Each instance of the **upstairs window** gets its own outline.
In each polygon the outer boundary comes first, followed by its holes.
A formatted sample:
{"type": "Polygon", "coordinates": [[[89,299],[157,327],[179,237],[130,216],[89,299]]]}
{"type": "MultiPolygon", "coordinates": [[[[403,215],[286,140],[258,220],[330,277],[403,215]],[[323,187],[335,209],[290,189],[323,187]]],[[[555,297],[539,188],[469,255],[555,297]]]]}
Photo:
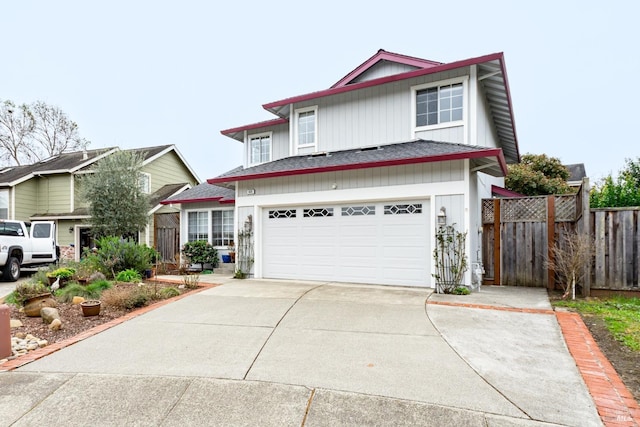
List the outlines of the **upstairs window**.
{"type": "Polygon", "coordinates": [[[251,136],[249,139],[250,143],[250,163],[253,165],[268,162],[271,160],[271,133],[268,134],[251,136]]]}
{"type": "Polygon", "coordinates": [[[426,88],[416,91],[416,126],[418,127],[435,125],[448,122],[461,121],[463,118],[463,84],[460,83],[446,85],[426,88]]]}
{"type": "Polygon", "coordinates": [[[151,190],[150,179],[150,174],[146,173],[140,173],[139,178],[139,183],[140,191],[145,194],[150,194],[151,190]]]}
{"type": "Polygon", "coordinates": [[[312,107],[296,110],[296,120],[297,132],[296,134],[298,146],[312,146],[316,144],[317,140],[317,107],[312,107]]]}

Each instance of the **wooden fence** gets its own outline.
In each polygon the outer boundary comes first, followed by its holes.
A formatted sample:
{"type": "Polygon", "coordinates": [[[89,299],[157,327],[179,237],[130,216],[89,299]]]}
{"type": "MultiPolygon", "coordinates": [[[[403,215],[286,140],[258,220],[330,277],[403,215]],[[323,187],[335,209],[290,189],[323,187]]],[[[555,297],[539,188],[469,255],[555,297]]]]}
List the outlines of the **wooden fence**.
{"type": "Polygon", "coordinates": [[[585,265],[584,279],[579,283],[583,296],[602,291],[639,291],[640,273],[640,208],[606,209],[589,210],[588,181],[585,179],[577,194],[570,195],[492,199],[484,199],[482,207],[483,229],[482,249],[485,272],[483,284],[494,284],[556,288],[556,282],[560,278],[556,272],[549,268],[547,261],[554,256],[550,249],[574,232],[589,235],[594,243],[594,255],[591,263],[585,265]]]}

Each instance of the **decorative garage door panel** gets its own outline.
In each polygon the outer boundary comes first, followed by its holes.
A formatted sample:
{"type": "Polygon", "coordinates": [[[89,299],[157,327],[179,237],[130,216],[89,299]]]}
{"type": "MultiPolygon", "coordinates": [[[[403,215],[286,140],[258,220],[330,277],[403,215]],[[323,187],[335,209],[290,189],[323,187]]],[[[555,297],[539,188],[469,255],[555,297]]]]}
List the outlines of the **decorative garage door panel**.
{"type": "Polygon", "coordinates": [[[348,205],[324,205],[305,208],[267,209],[263,212],[263,277],[274,278],[417,286],[427,286],[430,278],[429,221],[429,206],[427,201],[408,202],[407,201],[348,205]]]}

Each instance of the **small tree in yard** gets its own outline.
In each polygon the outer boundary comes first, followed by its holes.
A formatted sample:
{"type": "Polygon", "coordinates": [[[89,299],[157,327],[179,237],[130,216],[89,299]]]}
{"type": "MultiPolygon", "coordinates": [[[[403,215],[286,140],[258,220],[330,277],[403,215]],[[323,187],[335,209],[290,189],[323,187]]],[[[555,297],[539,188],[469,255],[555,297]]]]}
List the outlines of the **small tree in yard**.
{"type": "Polygon", "coordinates": [[[594,246],[590,236],[571,231],[556,242],[555,246],[551,250],[551,256],[546,258],[545,263],[547,267],[555,271],[561,278],[561,286],[564,292],[562,297],[565,299],[570,295],[575,299],[575,290],[576,284],[582,280],[588,270],[594,251],[594,246]]]}
{"type": "Polygon", "coordinates": [[[508,175],[505,178],[505,187],[510,190],[529,196],[547,195],[556,194],[565,194],[573,191],[566,181],[570,175],[568,169],[562,164],[558,158],[548,156],[544,154],[539,155],[531,154],[523,155],[519,164],[509,165],[508,175]]]}
{"type": "Polygon", "coordinates": [[[94,173],[83,176],[81,184],[82,193],[89,206],[93,234],[97,237],[110,236],[124,237],[133,236],[145,228],[148,222],[148,196],[143,191],[140,184],[141,170],[143,160],[142,156],[130,151],[118,151],[102,159],[96,163],[94,173]]]}

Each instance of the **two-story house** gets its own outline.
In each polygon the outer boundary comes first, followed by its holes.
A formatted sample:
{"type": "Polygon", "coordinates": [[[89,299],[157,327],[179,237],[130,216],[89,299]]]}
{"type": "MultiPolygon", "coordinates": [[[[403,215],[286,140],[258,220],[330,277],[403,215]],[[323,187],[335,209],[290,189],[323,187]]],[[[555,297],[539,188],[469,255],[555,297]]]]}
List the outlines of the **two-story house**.
{"type": "MultiPolygon", "coordinates": [[[[329,88],[264,104],[263,108],[275,115],[274,119],[223,130],[222,134],[244,144],[244,167],[207,181],[211,184],[235,186],[236,236],[248,238],[252,251],[252,274],[256,277],[419,286],[433,286],[435,232],[439,220],[467,233],[466,254],[471,266],[481,261],[481,198],[491,197],[491,185],[502,185],[508,163],[519,162],[519,155],[512,104],[503,54],[499,53],[448,63],[435,62],[380,50],[329,88]]],[[[471,284],[473,275],[468,271],[465,283],[471,284]]]]}
{"type": "MultiPolygon", "coordinates": [[[[93,247],[87,204],[81,197],[82,176],[93,172],[93,167],[99,160],[116,152],[118,147],[63,153],[31,165],[7,167],[0,170],[0,219],[35,220],[52,220],[56,222],[56,238],[64,258],[79,259],[82,249],[93,247]]],[[[165,258],[172,260],[180,252],[179,233],[179,209],[163,205],[161,201],[196,185],[200,180],[174,145],[165,145],[130,150],[139,153],[143,156],[140,184],[150,197],[148,227],[138,235],[139,242],[158,248],[165,258]]]]}

